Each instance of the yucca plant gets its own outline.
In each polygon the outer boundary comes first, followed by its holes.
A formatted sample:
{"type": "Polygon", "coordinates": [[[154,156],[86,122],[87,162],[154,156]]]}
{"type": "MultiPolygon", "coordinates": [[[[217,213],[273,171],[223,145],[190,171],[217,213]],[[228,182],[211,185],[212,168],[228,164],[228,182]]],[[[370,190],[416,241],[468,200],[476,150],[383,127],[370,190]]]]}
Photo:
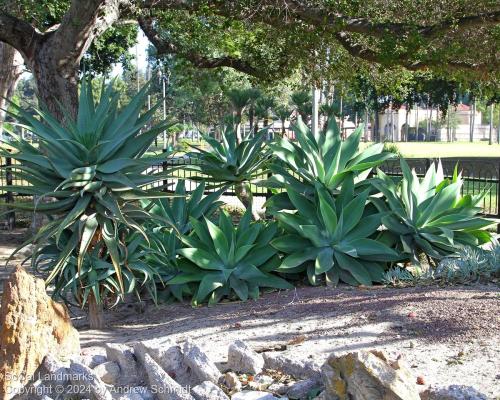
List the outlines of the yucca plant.
{"type": "Polygon", "coordinates": [[[240,299],[244,301],[250,298],[258,298],[261,287],[288,289],[292,287],[288,282],[272,273],[279,265],[279,259],[276,249],[269,245],[277,231],[276,223],[251,222],[251,215],[247,210],[237,226],[234,226],[229,215],[224,211],[220,215],[217,225],[205,218],[202,222],[191,219],[193,230],[191,235],[181,237],[185,247],[179,250],[178,254],[184,258],[183,262],[178,263],[180,273],[172,279],[168,281],[166,285],[194,285],[192,303],[196,305],[208,300],[209,305],[216,303],[223,297],[230,297],[234,293],[240,299]]]}
{"type": "Polygon", "coordinates": [[[76,259],[76,269],[80,287],[79,302],[82,307],[88,301],[94,311],[89,316],[93,327],[102,326],[103,322],[100,310],[103,293],[108,293],[105,281],[112,279],[118,283],[118,289],[112,293],[121,298],[126,292],[125,277],[128,260],[125,239],[134,231],[146,235],[140,223],[155,216],[137,204],[139,200],[164,197],[165,193],[151,188],[152,184],[164,180],[167,174],[161,172],[145,174],[146,170],[164,159],[165,155],[160,158],[144,155],[158,133],[167,127],[165,123],[144,131],[156,108],[141,114],[148,88],[148,84],[121,110],[118,105],[119,94],[112,83],[102,88],[99,101],[95,104],[91,82],[83,81],[81,87],[78,112],[75,121],[68,114],[62,124],[43,109],[34,108],[36,117],[14,105],[14,118],[38,138],[38,147],[13,134],[15,140],[9,144],[17,151],[7,154],[1,153],[20,163],[11,169],[15,179],[26,184],[1,188],[36,197],[34,202],[21,202],[10,205],[15,208],[49,215],[50,221],[22,246],[31,243],[35,244],[33,263],[43,259],[38,249],[51,239],[58,252],[56,259],[44,270],[48,273],[47,284],[57,281],[59,286],[64,280],[75,278],[72,260],[76,259]],[[93,268],[106,262],[112,269],[93,273],[93,268]],[[90,266],[87,275],[82,273],[85,264],[90,266]],[[97,255],[99,263],[94,262],[97,255]],[[89,295],[86,290],[92,288],[89,295]]]}
{"type": "MultiPolygon", "coordinates": [[[[265,148],[265,131],[261,131],[252,137],[248,136],[238,143],[236,136],[232,128],[228,127],[222,135],[222,143],[207,135],[203,135],[204,140],[210,145],[210,150],[205,150],[197,146],[192,145],[197,151],[190,154],[195,163],[187,168],[199,174],[191,179],[209,182],[209,188],[233,185],[236,195],[248,211],[252,209],[253,198],[250,184],[259,182],[259,177],[266,173],[267,169],[266,163],[269,158],[269,153],[265,148]]],[[[253,215],[258,220],[258,214],[253,215]]]]}
{"type": "Polygon", "coordinates": [[[296,273],[306,270],[309,281],[314,285],[319,284],[319,277],[324,277],[328,284],[337,285],[339,281],[354,285],[367,285],[382,281],[387,261],[397,261],[400,257],[397,252],[374,239],[381,224],[382,214],[375,211],[373,206],[368,204],[369,188],[359,194],[354,194],[354,183],[352,179],[345,180],[339,195],[335,197],[327,190],[319,184],[316,185],[316,191],[314,200],[300,193],[290,186],[285,187],[295,210],[282,210],[274,215],[288,233],[273,240],[271,245],[286,255],[277,271],[284,273],[296,273]]]}
{"type": "Polygon", "coordinates": [[[491,234],[483,228],[492,225],[493,221],[477,216],[483,210],[478,206],[486,192],[476,196],[467,195],[461,196],[463,181],[456,168],[452,179],[444,179],[441,163],[431,165],[424,178],[420,180],[413,169],[411,171],[405,160],[400,160],[403,177],[399,183],[379,170],[377,174],[378,179],[373,181],[374,186],[384,195],[384,199],[380,198],[372,198],[373,202],[381,212],[389,213],[381,219],[387,230],[382,239],[388,243],[393,243],[410,258],[413,263],[419,266],[421,253],[438,260],[457,251],[463,245],[476,246],[491,241],[491,234]]]}
{"type": "Polygon", "coordinates": [[[297,140],[293,141],[286,138],[279,138],[269,145],[272,152],[280,160],[271,165],[273,176],[268,182],[271,187],[282,188],[287,185],[299,192],[311,195],[315,192],[317,182],[334,194],[337,192],[345,180],[353,178],[357,181],[364,180],[369,174],[372,168],[379,165],[386,160],[395,156],[393,154],[383,152],[383,144],[375,144],[363,150],[359,149],[360,138],[363,132],[363,126],[359,126],[345,141],[341,140],[340,132],[334,117],[330,117],[324,130],[315,137],[308,126],[307,127],[299,116],[297,122],[293,127],[297,140]]]}

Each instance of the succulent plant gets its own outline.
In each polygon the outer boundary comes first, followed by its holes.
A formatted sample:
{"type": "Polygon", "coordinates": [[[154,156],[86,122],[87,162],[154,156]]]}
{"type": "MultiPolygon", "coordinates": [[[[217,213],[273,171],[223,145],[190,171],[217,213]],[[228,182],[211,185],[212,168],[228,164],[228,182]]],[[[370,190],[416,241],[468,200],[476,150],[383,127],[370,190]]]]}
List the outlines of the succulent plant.
{"type": "Polygon", "coordinates": [[[288,289],[294,287],[285,280],[271,273],[279,266],[279,258],[276,249],[268,244],[278,231],[275,223],[251,222],[251,214],[247,211],[237,226],[234,226],[229,215],[225,211],[220,214],[218,225],[205,218],[202,222],[192,219],[193,234],[181,237],[185,247],[177,251],[185,259],[178,262],[179,273],[175,277],[168,281],[166,285],[195,285],[194,295],[192,301],[196,305],[208,300],[209,304],[217,303],[222,297],[231,296],[233,292],[241,300],[259,297],[261,287],[288,289]]]}
{"type": "Polygon", "coordinates": [[[306,270],[311,285],[317,284],[319,277],[324,275],[327,283],[336,285],[340,280],[353,285],[369,285],[382,280],[387,262],[401,259],[397,252],[373,238],[381,224],[383,214],[375,212],[368,202],[369,189],[359,194],[354,194],[354,183],[352,179],[345,180],[339,195],[335,197],[321,185],[317,184],[315,197],[312,201],[309,197],[296,191],[290,185],[286,189],[295,211],[283,210],[274,215],[288,233],[271,241],[272,246],[286,255],[277,271],[282,273],[295,272],[306,270]]]}
{"type": "Polygon", "coordinates": [[[382,218],[382,222],[387,229],[381,240],[396,245],[400,251],[406,253],[413,263],[420,264],[419,253],[424,253],[436,259],[440,259],[455,252],[463,245],[476,246],[491,241],[491,234],[485,228],[492,225],[493,221],[477,216],[482,210],[478,205],[486,192],[476,196],[467,195],[461,196],[463,181],[456,169],[452,179],[445,179],[440,162],[436,167],[433,163],[422,180],[417,177],[415,171],[411,171],[405,160],[400,160],[403,176],[402,180],[398,183],[381,171],[377,172],[378,179],[373,181],[373,185],[383,194],[384,198],[373,197],[372,201],[380,211],[387,214],[382,218]]]}

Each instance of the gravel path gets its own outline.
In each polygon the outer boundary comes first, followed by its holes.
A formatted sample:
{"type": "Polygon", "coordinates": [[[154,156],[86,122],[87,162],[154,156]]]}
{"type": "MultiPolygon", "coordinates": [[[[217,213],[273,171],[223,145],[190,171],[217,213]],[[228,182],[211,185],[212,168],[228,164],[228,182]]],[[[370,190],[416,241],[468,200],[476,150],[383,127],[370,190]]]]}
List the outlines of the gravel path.
{"type": "Polygon", "coordinates": [[[99,347],[105,342],[131,343],[143,339],[165,337],[181,342],[189,338],[197,340],[218,363],[225,363],[227,344],[236,339],[244,339],[257,349],[283,348],[299,357],[312,357],[321,361],[331,352],[344,352],[376,348],[386,350],[393,358],[401,353],[412,367],[415,377],[422,376],[426,383],[422,390],[430,384],[441,386],[456,384],[470,385],[492,398],[500,398],[500,291],[496,285],[467,287],[387,289],[315,288],[305,287],[292,291],[266,294],[260,300],[243,303],[223,303],[213,308],[203,307],[193,309],[187,304],[175,304],[156,307],[148,306],[144,313],[138,315],[133,305],[123,305],[108,314],[109,329],[104,331],[86,330],[84,319],[76,319],[75,323],[80,326],[83,345],[87,347],[99,347]]]}

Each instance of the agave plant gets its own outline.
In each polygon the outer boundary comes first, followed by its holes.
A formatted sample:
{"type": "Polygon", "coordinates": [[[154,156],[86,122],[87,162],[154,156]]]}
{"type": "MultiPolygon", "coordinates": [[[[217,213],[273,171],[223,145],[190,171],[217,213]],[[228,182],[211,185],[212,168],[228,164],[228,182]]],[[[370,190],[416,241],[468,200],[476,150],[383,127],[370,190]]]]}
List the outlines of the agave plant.
{"type": "Polygon", "coordinates": [[[192,301],[195,306],[207,300],[210,305],[216,303],[223,297],[230,296],[234,292],[238,298],[244,301],[250,298],[258,298],[261,287],[288,289],[292,287],[287,281],[270,273],[279,266],[279,258],[276,249],[268,244],[278,231],[275,223],[251,222],[251,214],[246,212],[237,226],[233,226],[230,216],[225,212],[221,212],[217,225],[205,218],[202,222],[192,219],[193,234],[181,237],[185,247],[178,251],[179,255],[185,258],[184,262],[178,262],[180,273],[175,277],[167,282],[167,285],[196,285],[192,301]]]}
{"type": "Polygon", "coordinates": [[[354,194],[354,183],[352,179],[345,181],[339,195],[335,197],[321,185],[317,185],[314,200],[300,193],[290,186],[286,188],[292,204],[296,211],[282,210],[275,215],[288,234],[272,240],[271,245],[286,255],[277,271],[284,273],[294,273],[306,270],[310,283],[314,285],[319,283],[318,277],[324,276],[328,284],[336,285],[340,280],[351,285],[370,285],[383,279],[386,262],[400,259],[398,253],[384,244],[373,239],[381,225],[382,214],[374,211],[374,207],[367,203],[370,188],[359,194],[354,194]]]}
{"type": "MultiPolygon", "coordinates": [[[[73,121],[68,114],[63,124],[43,109],[34,109],[38,118],[14,105],[16,119],[39,139],[38,148],[12,133],[15,139],[10,144],[16,151],[7,155],[20,163],[11,169],[14,176],[25,184],[2,189],[35,196],[36,202],[14,203],[12,207],[48,215],[52,220],[22,246],[33,242],[38,255],[38,247],[53,238],[53,244],[57,249],[57,257],[47,270],[47,284],[75,278],[75,264],[82,293],[79,297],[82,307],[88,299],[97,309],[105,291],[105,282],[112,275],[119,287],[114,293],[121,298],[126,292],[124,265],[128,263],[124,230],[145,234],[140,222],[154,216],[137,205],[138,200],[164,197],[165,193],[149,188],[155,183],[165,179],[165,173],[144,174],[146,170],[159,162],[160,158],[145,156],[146,151],[159,132],[165,129],[165,123],[143,131],[156,109],[140,114],[149,86],[144,87],[125,107],[119,110],[118,103],[119,93],[110,85],[102,88],[99,101],[95,104],[91,82],[82,82],[77,117],[73,121]],[[97,247],[100,267],[105,263],[113,268],[104,272],[90,269],[87,278],[99,280],[84,281],[81,273],[85,265],[97,266],[89,257],[89,252],[95,256],[97,247]],[[84,296],[88,287],[93,288],[89,296],[84,296]]],[[[102,316],[94,315],[92,320],[98,325],[102,324],[102,316]]],[[[44,257],[33,257],[34,264],[44,257]]]]}
{"type": "Polygon", "coordinates": [[[165,265],[176,266],[177,258],[176,259],[177,251],[180,247],[180,236],[190,234],[192,228],[191,223],[191,219],[200,220],[204,217],[209,217],[224,203],[218,200],[224,189],[213,192],[203,197],[205,189],[205,182],[200,182],[196,189],[189,194],[186,191],[184,180],[179,180],[175,190],[175,196],[171,199],[156,199],[151,202],[147,201],[143,201],[143,207],[150,210],[148,211],[159,218],[149,221],[148,225],[150,229],[148,236],[150,243],[145,242],[144,246],[153,248],[159,252],[155,255],[162,258],[158,261],[165,265]]]}
{"type": "Polygon", "coordinates": [[[252,138],[247,137],[238,144],[234,131],[228,127],[222,135],[222,143],[207,135],[203,135],[204,139],[212,148],[208,151],[196,146],[192,145],[197,151],[189,154],[197,163],[188,168],[198,173],[197,177],[191,178],[209,182],[211,187],[234,185],[236,195],[243,204],[247,210],[251,210],[253,199],[250,184],[258,181],[258,176],[266,173],[266,163],[269,158],[269,152],[265,150],[265,131],[261,131],[252,138]]]}
{"type": "Polygon", "coordinates": [[[309,128],[303,122],[299,116],[297,122],[293,127],[297,141],[292,141],[287,138],[279,138],[269,146],[273,154],[277,156],[280,161],[271,165],[273,176],[268,182],[271,187],[283,188],[286,184],[299,192],[312,195],[315,191],[316,183],[320,184],[334,194],[339,190],[345,180],[353,177],[358,181],[364,180],[369,174],[372,168],[393,157],[393,154],[383,152],[383,144],[375,144],[363,150],[358,149],[364,126],[360,126],[343,142],[336,121],[334,117],[330,117],[324,131],[320,133],[315,137],[309,128]]]}
{"type": "MultiPolygon", "coordinates": [[[[144,239],[140,234],[134,232],[121,250],[127,253],[120,256],[127,262],[121,273],[121,282],[119,281],[113,265],[106,257],[102,257],[102,253],[106,252],[105,243],[101,241],[97,242],[87,253],[80,266],[77,254],[71,254],[62,272],[56,275],[53,281],[54,290],[53,295],[57,296],[71,302],[70,297],[79,305],[87,303],[88,299],[95,295],[96,303],[111,302],[110,306],[115,305],[123,294],[135,294],[139,299],[143,290],[147,291],[152,299],[157,303],[157,283],[162,281],[160,264],[151,263],[153,250],[141,246],[144,239]]],[[[33,255],[38,271],[45,274],[50,274],[54,269],[60,258],[60,247],[66,245],[71,238],[70,231],[64,231],[59,246],[54,238],[50,238],[48,243],[36,251],[33,255]]]]}
{"type": "Polygon", "coordinates": [[[403,175],[401,182],[397,184],[380,170],[376,173],[379,178],[373,181],[374,186],[384,195],[385,200],[378,198],[371,199],[380,211],[390,213],[382,218],[382,222],[387,229],[384,239],[389,243],[397,241],[399,249],[407,254],[415,264],[419,264],[420,259],[419,254],[424,253],[433,258],[440,259],[455,252],[463,245],[476,246],[491,241],[491,234],[483,228],[492,225],[493,221],[477,216],[482,210],[478,206],[486,192],[476,196],[467,195],[461,196],[463,181],[456,168],[452,180],[444,179],[441,163],[431,165],[422,181],[417,177],[415,170],[411,171],[405,160],[401,159],[400,163],[403,175]]]}

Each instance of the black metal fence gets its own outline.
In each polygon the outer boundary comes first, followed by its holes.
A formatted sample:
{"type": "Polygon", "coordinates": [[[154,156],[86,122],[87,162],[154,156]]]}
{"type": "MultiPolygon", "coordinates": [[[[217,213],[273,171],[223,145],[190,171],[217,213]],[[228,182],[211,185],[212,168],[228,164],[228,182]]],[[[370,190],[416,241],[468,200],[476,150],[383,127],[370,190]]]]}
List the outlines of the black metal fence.
{"type": "MultiPolygon", "coordinates": [[[[445,176],[452,178],[456,164],[465,182],[462,190],[464,194],[478,194],[485,189],[490,189],[483,200],[482,206],[486,216],[500,219],[500,158],[442,158],[441,162],[445,176]]],[[[193,160],[187,157],[169,159],[166,163],[152,167],[150,171],[158,171],[168,168],[176,167],[172,177],[163,182],[173,190],[177,181],[181,179],[185,179],[187,191],[193,191],[199,183],[194,178],[198,173],[189,169],[189,165],[193,165],[193,160]]],[[[419,158],[406,160],[412,169],[413,167],[419,176],[423,176],[433,161],[437,163],[437,159],[427,158],[419,158]]],[[[390,160],[381,165],[380,169],[390,176],[402,176],[399,160],[390,160]]],[[[16,219],[27,219],[30,215],[9,213],[2,216],[1,221],[2,225],[12,228],[16,219]]],[[[17,185],[21,183],[14,180],[11,174],[3,167],[0,174],[0,186],[17,185]]],[[[0,193],[0,201],[6,203],[17,201],[21,201],[21,196],[3,189],[0,193]]],[[[268,197],[270,193],[266,187],[251,184],[251,189],[254,196],[268,197]]],[[[234,188],[230,187],[223,195],[234,196],[234,188]]],[[[10,159],[0,159],[2,166],[10,165],[10,159]]],[[[263,173],[258,179],[265,179],[269,177],[263,173]]],[[[24,197],[22,201],[29,200],[29,197],[24,197]]]]}

